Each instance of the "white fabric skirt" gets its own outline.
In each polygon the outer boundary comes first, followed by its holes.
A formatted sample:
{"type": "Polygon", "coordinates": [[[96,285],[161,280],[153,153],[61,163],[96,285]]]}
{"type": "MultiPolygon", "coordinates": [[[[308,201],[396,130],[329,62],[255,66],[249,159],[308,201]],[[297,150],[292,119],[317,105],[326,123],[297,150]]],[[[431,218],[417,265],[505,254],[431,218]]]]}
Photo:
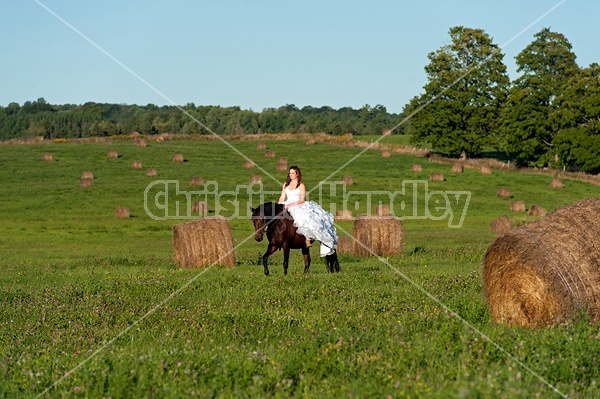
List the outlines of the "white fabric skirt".
{"type": "Polygon", "coordinates": [[[323,209],[320,205],[313,201],[305,201],[304,203],[288,208],[288,211],[294,219],[294,224],[297,228],[299,233],[312,240],[318,240],[321,244],[320,255],[324,256],[332,254],[337,246],[337,236],[334,224],[333,215],[323,209]]]}

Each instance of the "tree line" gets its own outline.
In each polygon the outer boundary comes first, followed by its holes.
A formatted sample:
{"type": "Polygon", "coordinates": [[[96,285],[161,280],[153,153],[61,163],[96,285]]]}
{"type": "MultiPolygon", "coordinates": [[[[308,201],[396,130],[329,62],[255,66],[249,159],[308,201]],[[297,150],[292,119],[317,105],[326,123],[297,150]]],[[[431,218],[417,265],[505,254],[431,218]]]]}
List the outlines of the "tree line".
{"type": "Polygon", "coordinates": [[[366,105],[357,110],[349,107],[335,109],[325,106],[318,108],[307,106],[300,109],[294,105],[287,105],[277,108],[267,108],[260,112],[245,110],[239,107],[197,106],[191,103],[181,107],[173,106],[106,104],[89,102],[82,105],[51,105],[41,98],[35,101],[28,101],[21,105],[13,102],[6,107],[0,107],[0,140],[25,137],[43,137],[48,139],[63,138],[78,138],[127,134],[134,132],[151,135],[166,132],[177,134],[249,134],[290,132],[295,133],[310,133],[323,132],[335,135],[351,133],[359,135],[366,134],[382,134],[383,129],[389,129],[400,122],[402,115],[389,113],[383,105],[374,106],[366,105]]]}
{"type": "Polygon", "coordinates": [[[515,57],[519,77],[510,82],[500,49],[483,30],[459,26],[449,29],[451,43],[428,55],[429,63],[425,68],[428,77],[423,94],[414,97],[404,109],[409,122],[407,128],[413,143],[426,144],[447,155],[456,156],[463,153],[469,156],[477,156],[485,151],[494,150],[521,166],[549,166],[594,173],[600,173],[600,66],[594,63],[584,69],[578,66],[571,45],[564,35],[546,28],[534,35],[534,40],[515,57]]]}

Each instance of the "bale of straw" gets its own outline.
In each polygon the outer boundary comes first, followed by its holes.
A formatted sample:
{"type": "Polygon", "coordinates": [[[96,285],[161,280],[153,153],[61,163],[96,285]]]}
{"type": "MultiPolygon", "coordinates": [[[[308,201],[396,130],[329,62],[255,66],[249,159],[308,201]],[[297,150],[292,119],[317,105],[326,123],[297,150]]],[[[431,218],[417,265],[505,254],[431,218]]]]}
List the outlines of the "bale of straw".
{"type": "Polygon", "coordinates": [[[600,320],[600,253],[600,198],[590,198],[558,209],[544,218],[528,223],[517,229],[499,236],[488,247],[484,257],[483,272],[484,295],[495,322],[523,326],[541,326],[564,322],[583,313],[592,321],[600,320]]]}
{"type": "Polygon", "coordinates": [[[79,181],[79,185],[82,187],[91,187],[92,185],[92,179],[90,178],[85,178],[81,177],[79,181]]]}
{"type": "Polygon", "coordinates": [[[382,129],[382,135],[384,136],[388,136],[392,134],[392,130],[390,129],[382,129]]]}
{"type": "Polygon", "coordinates": [[[513,212],[524,212],[526,211],[526,207],[524,202],[522,201],[513,201],[510,206],[510,210],[513,212]]]}
{"type": "Polygon", "coordinates": [[[276,154],[275,153],[274,151],[270,150],[266,150],[265,153],[265,158],[274,158],[276,154]]]}
{"type": "Polygon", "coordinates": [[[115,218],[121,219],[130,217],[130,208],[124,207],[116,207],[115,210],[115,218]]]}
{"type": "Polygon", "coordinates": [[[135,138],[139,137],[140,135],[140,133],[136,131],[133,132],[129,134],[131,135],[128,136],[135,138]]]}
{"type": "Polygon", "coordinates": [[[201,177],[197,176],[193,176],[190,181],[190,185],[193,186],[203,186],[205,183],[205,179],[201,177]]]}
{"type": "Polygon", "coordinates": [[[259,174],[253,174],[251,175],[250,176],[250,180],[249,178],[250,183],[262,183],[262,176],[259,174]]]}
{"type": "Polygon", "coordinates": [[[280,158],[278,158],[276,168],[277,171],[284,171],[288,170],[288,166],[287,159],[282,157],[280,158]]]}
{"type": "Polygon", "coordinates": [[[503,215],[490,222],[490,225],[493,233],[498,234],[500,234],[511,231],[514,227],[513,224],[507,216],[508,215],[503,215]]]}
{"type": "Polygon", "coordinates": [[[561,189],[564,187],[563,184],[562,180],[558,179],[552,179],[550,186],[552,188],[557,189],[561,189]]]}
{"type": "Polygon", "coordinates": [[[481,166],[480,169],[480,174],[483,175],[489,175],[491,174],[491,170],[490,167],[486,166],[481,166]]]}
{"type": "Polygon", "coordinates": [[[261,142],[257,144],[257,149],[260,150],[265,150],[266,148],[266,144],[262,142],[261,142]]]}
{"type": "Polygon", "coordinates": [[[244,163],[244,168],[248,169],[253,168],[255,167],[255,163],[251,160],[246,160],[244,163]]]}
{"type": "Polygon", "coordinates": [[[464,171],[464,166],[459,164],[455,164],[452,166],[451,173],[457,174],[465,172],[464,171]]]}
{"type": "Polygon", "coordinates": [[[512,195],[511,194],[509,190],[503,187],[499,187],[496,195],[501,198],[508,198],[512,195]]]}
{"type": "Polygon", "coordinates": [[[354,181],[352,176],[342,176],[341,178],[341,182],[347,185],[353,185],[354,181]]]}
{"type": "Polygon", "coordinates": [[[173,155],[172,161],[176,163],[180,163],[184,162],[184,158],[182,154],[181,153],[177,153],[173,155]]]}
{"type": "Polygon", "coordinates": [[[380,216],[390,216],[390,209],[389,205],[384,205],[380,204],[379,206],[378,204],[375,210],[375,215],[380,216]]]}
{"type": "Polygon", "coordinates": [[[147,147],[147,143],[145,139],[139,138],[134,140],[133,144],[137,146],[146,148],[147,147]]]}
{"type": "Polygon", "coordinates": [[[118,152],[113,150],[110,150],[108,153],[108,158],[113,159],[117,159],[118,157],[118,152]]]}
{"type": "Polygon", "coordinates": [[[146,175],[149,176],[156,176],[157,174],[157,170],[155,168],[151,168],[146,170],[146,175]]]}
{"type": "Polygon", "coordinates": [[[192,212],[193,214],[197,214],[201,216],[209,214],[208,213],[208,204],[204,201],[195,201],[192,205],[192,212]]]}
{"type": "Polygon", "coordinates": [[[545,216],[546,214],[546,210],[542,207],[535,204],[533,204],[530,208],[528,212],[528,215],[533,216],[545,216]]]}
{"type": "Polygon", "coordinates": [[[399,218],[391,217],[383,217],[360,215],[354,220],[352,236],[357,240],[353,242],[353,254],[356,256],[369,256],[373,254],[381,256],[388,255],[395,255],[403,253],[403,231],[402,222],[399,218]]]}
{"type": "Polygon", "coordinates": [[[444,177],[442,173],[438,172],[432,172],[430,176],[430,181],[444,181],[444,177]]]}
{"type": "Polygon", "coordinates": [[[337,211],[336,214],[335,219],[339,221],[348,221],[352,220],[353,216],[351,211],[349,210],[340,210],[342,211],[337,211]]]}
{"type": "Polygon", "coordinates": [[[419,164],[413,164],[411,167],[411,172],[415,173],[422,172],[422,166],[419,164]]]}
{"type": "Polygon", "coordinates": [[[308,138],[306,141],[306,145],[312,145],[316,144],[316,140],[313,138],[308,138]]]}
{"type": "Polygon", "coordinates": [[[347,237],[342,237],[338,239],[336,250],[339,253],[344,253],[351,254],[353,250],[352,245],[353,247],[353,242],[351,238],[347,237]]]}
{"type": "Polygon", "coordinates": [[[131,168],[134,169],[142,169],[143,167],[142,161],[138,160],[134,160],[132,163],[131,168]]]}
{"type": "Polygon", "coordinates": [[[381,156],[385,158],[387,158],[391,157],[391,152],[388,150],[384,150],[381,152],[381,156]]]}
{"type": "Polygon", "coordinates": [[[94,179],[94,175],[93,172],[89,171],[83,171],[81,177],[83,179],[94,179]]]}
{"type": "Polygon", "coordinates": [[[49,153],[44,153],[42,156],[42,160],[45,161],[53,161],[53,154],[49,153]]]}
{"type": "Polygon", "coordinates": [[[222,216],[214,216],[205,218],[190,222],[179,224],[173,226],[173,244],[175,261],[182,267],[189,268],[210,266],[216,263],[229,267],[235,266],[236,264],[233,239],[231,229],[226,219],[222,216]]]}

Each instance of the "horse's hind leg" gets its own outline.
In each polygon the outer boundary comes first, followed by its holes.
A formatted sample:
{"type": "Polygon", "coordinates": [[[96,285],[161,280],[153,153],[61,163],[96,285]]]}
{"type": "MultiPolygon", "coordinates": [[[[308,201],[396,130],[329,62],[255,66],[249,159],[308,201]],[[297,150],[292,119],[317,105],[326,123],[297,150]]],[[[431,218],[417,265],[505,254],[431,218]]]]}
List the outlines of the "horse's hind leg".
{"type": "Polygon", "coordinates": [[[305,266],[304,273],[308,273],[311,261],[310,252],[309,248],[302,248],[302,254],[303,252],[305,266]]]}
{"type": "Polygon", "coordinates": [[[284,275],[287,275],[289,260],[290,249],[287,246],[283,248],[284,253],[283,266],[284,271],[284,275]]]}

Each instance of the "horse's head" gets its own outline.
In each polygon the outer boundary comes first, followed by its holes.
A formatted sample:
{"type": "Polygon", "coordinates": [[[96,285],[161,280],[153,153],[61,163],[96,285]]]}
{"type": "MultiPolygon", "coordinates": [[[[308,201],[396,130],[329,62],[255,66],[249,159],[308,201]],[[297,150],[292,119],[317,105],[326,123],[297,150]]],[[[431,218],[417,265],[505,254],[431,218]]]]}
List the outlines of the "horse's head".
{"type": "Polygon", "coordinates": [[[264,230],[266,226],[265,216],[264,211],[262,211],[260,206],[256,208],[250,208],[252,213],[252,221],[254,226],[255,232],[255,240],[259,242],[262,241],[263,237],[264,230]]]}

